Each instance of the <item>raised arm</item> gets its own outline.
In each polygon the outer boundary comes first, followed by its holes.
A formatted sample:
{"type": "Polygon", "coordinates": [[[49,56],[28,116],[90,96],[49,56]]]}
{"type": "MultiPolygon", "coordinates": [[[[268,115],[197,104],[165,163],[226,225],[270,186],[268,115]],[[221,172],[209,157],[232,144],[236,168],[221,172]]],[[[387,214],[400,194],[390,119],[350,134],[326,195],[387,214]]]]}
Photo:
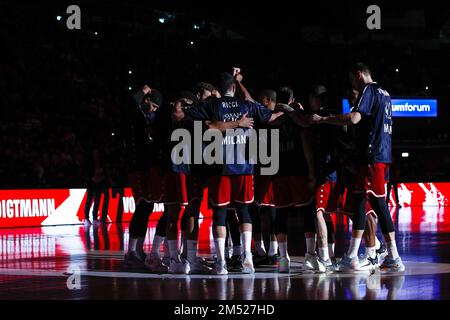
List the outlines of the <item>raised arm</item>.
{"type": "Polygon", "coordinates": [[[249,101],[254,102],[255,101],[250,94],[246,88],[242,83],[243,77],[241,73],[239,72],[241,72],[240,68],[235,67],[234,69],[233,67],[233,75],[235,76],[236,84],[238,88],[238,90],[240,90],[244,96],[245,101],[249,101]]]}
{"type": "Polygon", "coordinates": [[[134,101],[138,107],[142,105],[144,101],[144,96],[147,94],[151,92],[151,88],[147,85],[143,85],[145,86],[140,90],[136,92],[133,96],[134,101]]]}

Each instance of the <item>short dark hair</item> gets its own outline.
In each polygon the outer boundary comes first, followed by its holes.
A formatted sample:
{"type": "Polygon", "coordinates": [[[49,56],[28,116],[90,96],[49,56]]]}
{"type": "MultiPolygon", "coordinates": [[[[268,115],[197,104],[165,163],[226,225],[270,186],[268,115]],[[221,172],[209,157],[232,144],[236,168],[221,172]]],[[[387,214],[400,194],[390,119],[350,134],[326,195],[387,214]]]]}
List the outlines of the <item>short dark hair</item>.
{"type": "Polygon", "coordinates": [[[222,95],[229,91],[234,83],[235,79],[234,79],[233,75],[227,72],[221,72],[219,76],[219,82],[218,80],[219,86],[219,90],[222,95]]]}
{"type": "Polygon", "coordinates": [[[368,74],[370,75],[371,73],[370,69],[368,65],[362,62],[355,62],[357,63],[353,64],[350,70],[350,71],[352,74],[356,74],[358,71],[363,73],[368,74]]]}
{"type": "Polygon", "coordinates": [[[202,95],[203,94],[205,90],[211,91],[211,92],[215,90],[214,86],[212,84],[204,82],[200,82],[196,84],[193,91],[194,91],[194,93],[202,95]]]}
{"type": "Polygon", "coordinates": [[[275,90],[267,89],[265,89],[261,91],[259,95],[260,98],[265,97],[269,98],[270,100],[275,101],[277,100],[277,94],[275,90]]]}
{"type": "Polygon", "coordinates": [[[284,86],[279,88],[276,94],[277,96],[277,102],[285,104],[288,104],[289,102],[293,97],[293,90],[286,86],[284,86]]]}

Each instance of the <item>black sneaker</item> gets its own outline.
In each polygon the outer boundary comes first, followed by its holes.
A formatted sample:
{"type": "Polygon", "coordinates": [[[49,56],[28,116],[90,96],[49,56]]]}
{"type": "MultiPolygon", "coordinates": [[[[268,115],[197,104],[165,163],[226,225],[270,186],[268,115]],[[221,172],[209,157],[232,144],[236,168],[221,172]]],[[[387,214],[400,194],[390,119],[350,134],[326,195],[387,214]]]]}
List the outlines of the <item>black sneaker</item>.
{"type": "Polygon", "coordinates": [[[228,271],[237,272],[241,272],[242,270],[242,260],[240,255],[233,255],[231,258],[227,259],[226,258],[227,268],[228,271]]]}
{"type": "Polygon", "coordinates": [[[268,258],[269,258],[267,254],[263,255],[260,255],[256,253],[254,254],[253,255],[253,260],[254,266],[267,265],[268,263],[268,258]]]}

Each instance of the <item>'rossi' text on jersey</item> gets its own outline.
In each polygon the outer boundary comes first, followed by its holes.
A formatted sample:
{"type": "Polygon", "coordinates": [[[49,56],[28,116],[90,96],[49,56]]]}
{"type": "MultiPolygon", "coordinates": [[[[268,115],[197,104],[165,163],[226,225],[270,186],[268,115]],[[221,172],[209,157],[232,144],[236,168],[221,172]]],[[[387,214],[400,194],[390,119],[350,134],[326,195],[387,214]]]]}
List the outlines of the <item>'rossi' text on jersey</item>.
{"type": "MultiPolygon", "coordinates": [[[[229,122],[237,120],[247,113],[247,117],[254,118],[255,126],[266,123],[271,119],[272,112],[256,102],[243,101],[230,96],[225,96],[221,98],[203,102],[194,108],[186,109],[184,112],[194,120],[204,120],[229,122]]],[[[243,162],[237,160],[238,155],[243,146],[247,150],[248,139],[248,135],[235,135],[237,134],[230,135],[224,132],[223,137],[223,153],[224,163],[222,166],[222,175],[245,175],[254,173],[254,165],[248,161],[246,156],[243,162]],[[234,161],[230,161],[229,156],[226,152],[227,147],[233,146],[234,154],[234,161]]],[[[248,129],[240,128],[241,132],[246,133],[248,129]]]]}

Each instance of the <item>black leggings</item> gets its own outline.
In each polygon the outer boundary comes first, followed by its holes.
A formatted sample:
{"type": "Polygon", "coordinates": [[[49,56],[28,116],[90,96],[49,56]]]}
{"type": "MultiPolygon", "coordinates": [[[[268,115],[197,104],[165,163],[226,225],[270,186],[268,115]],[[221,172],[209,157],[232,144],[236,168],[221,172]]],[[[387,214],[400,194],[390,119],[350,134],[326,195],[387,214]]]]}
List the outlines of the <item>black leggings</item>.
{"type": "Polygon", "coordinates": [[[137,205],[129,225],[129,234],[131,238],[145,238],[147,230],[149,217],[152,212],[154,207],[154,203],[149,203],[141,200],[137,205]]]}
{"type": "MultiPolygon", "coordinates": [[[[394,226],[388,209],[386,203],[385,197],[376,197],[370,193],[368,197],[371,207],[375,212],[378,218],[380,224],[381,230],[383,234],[394,232],[394,226]]],[[[365,230],[366,218],[366,195],[363,193],[356,193],[353,201],[354,209],[353,228],[356,230],[365,230]]]]}
{"type": "Polygon", "coordinates": [[[239,226],[239,220],[236,213],[234,209],[228,209],[226,212],[226,226],[227,230],[225,244],[228,245],[228,242],[230,235],[232,240],[233,246],[238,246],[241,244],[239,226]]]}
{"type": "Polygon", "coordinates": [[[156,235],[160,236],[161,237],[166,237],[166,230],[168,215],[167,206],[165,206],[164,209],[164,211],[162,215],[158,221],[156,228],[156,235]]]}
{"type": "Polygon", "coordinates": [[[267,212],[269,216],[269,222],[270,234],[275,234],[275,229],[276,211],[275,207],[263,206],[258,206],[254,204],[253,204],[249,206],[250,215],[252,220],[253,228],[253,230],[252,228],[254,234],[258,234],[262,232],[261,223],[261,216],[265,213],[267,212]]]}

